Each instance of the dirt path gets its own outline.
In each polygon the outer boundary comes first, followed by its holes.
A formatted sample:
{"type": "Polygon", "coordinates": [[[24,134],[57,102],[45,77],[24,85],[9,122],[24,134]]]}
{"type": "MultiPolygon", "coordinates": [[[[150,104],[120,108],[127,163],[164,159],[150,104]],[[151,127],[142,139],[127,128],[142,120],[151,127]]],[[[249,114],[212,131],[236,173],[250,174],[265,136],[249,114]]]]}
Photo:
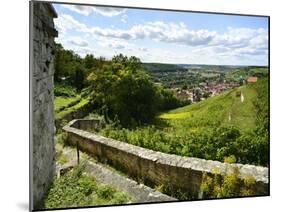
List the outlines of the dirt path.
{"type": "MultiPolygon", "coordinates": [[[[96,161],[87,159],[87,155],[81,152],[80,153],[80,162],[86,164],[85,171],[90,175],[94,177],[99,183],[110,184],[117,188],[120,192],[121,191],[128,193],[132,198],[131,203],[157,202],[174,201],[178,199],[176,199],[159,192],[151,188],[126,177],[126,176],[119,173],[111,168],[107,167],[107,165],[104,165],[96,161]]],[[[68,162],[62,166],[57,166],[57,172],[59,169],[77,165],[77,158],[76,149],[69,147],[62,147],[61,145],[57,145],[56,148],[62,151],[64,155],[66,155],[68,159],[68,162]]]]}

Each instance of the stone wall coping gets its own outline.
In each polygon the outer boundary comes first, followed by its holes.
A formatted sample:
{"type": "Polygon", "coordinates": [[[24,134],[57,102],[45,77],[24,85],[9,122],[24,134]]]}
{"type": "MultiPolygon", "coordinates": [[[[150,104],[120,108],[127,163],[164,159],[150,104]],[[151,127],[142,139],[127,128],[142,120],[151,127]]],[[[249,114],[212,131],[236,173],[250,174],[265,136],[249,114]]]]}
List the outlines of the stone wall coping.
{"type": "Polygon", "coordinates": [[[231,173],[234,168],[239,168],[240,172],[240,179],[248,176],[252,176],[256,182],[262,182],[268,184],[268,167],[257,166],[246,164],[233,163],[233,164],[224,163],[217,161],[203,159],[199,158],[182,156],[155,151],[116,140],[108,138],[89,132],[79,129],[75,128],[74,124],[80,121],[79,118],[71,121],[65,126],[63,128],[66,132],[73,133],[93,141],[98,142],[104,145],[109,146],[142,158],[153,161],[157,163],[166,165],[173,166],[180,168],[196,170],[196,171],[205,172],[213,174],[216,168],[221,173],[219,174],[224,175],[227,173],[231,173]]]}

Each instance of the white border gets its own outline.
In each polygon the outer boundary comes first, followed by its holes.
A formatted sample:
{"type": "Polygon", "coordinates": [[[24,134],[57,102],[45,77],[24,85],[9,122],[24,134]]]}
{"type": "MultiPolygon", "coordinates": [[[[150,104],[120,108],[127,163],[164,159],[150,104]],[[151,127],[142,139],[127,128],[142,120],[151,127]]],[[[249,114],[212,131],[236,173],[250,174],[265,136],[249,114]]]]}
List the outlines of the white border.
{"type": "MultiPolygon", "coordinates": [[[[28,53],[29,45],[28,41],[29,23],[29,2],[26,0],[7,0],[1,2],[1,35],[0,39],[1,59],[0,85],[1,97],[0,121],[1,137],[1,151],[0,155],[1,159],[0,200],[1,200],[0,211],[11,211],[15,212],[28,210],[28,198],[29,194],[28,187],[28,165],[29,107],[29,102],[28,98],[29,90],[29,82],[28,67],[29,57],[28,53]]],[[[250,198],[223,200],[201,201],[177,203],[113,207],[72,210],[67,211],[101,211],[105,212],[110,211],[122,212],[141,211],[208,211],[224,212],[239,211],[265,211],[279,207],[278,201],[280,198],[280,184],[281,178],[279,160],[280,162],[279,152],[281,148],[278,130],[280,130],[280,97],[279,88],[281,78],[280,49],[281,48],[280,41],[281,36],[280,29],[280,21],[281,19],[279,1],[273,0],[152,0],[140,0],[136,1],[128,0],[66,0],[70,2],[116,5],[170,9],[178,9],[202,11],[238,13],[265,15],[271,15],[271,134],[271,197],[250,198]]]]}

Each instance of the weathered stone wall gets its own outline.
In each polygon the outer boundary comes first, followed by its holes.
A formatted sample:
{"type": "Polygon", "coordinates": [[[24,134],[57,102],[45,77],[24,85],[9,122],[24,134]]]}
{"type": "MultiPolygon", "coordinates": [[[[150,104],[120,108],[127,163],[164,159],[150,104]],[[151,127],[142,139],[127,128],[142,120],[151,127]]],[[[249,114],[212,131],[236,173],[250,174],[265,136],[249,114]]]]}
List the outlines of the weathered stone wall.
{"type": "Polygon", "coordinates": [[[31,188],[30,206],[32,210],[39,204],[53,179],[55,168],[54,129],[54,109],[53,102],[54,96],[53,92],[54,58],[54,53],[53,49],[54,45],[54,39],[57,35],[57,32],[54,28],[53,18],[57,17],[56,13],[51,4],[40,2],[30,2],[30,13],[31,17],[30,34],[30,48],[31,52],[30,57],[31,72],[30,70],[31,88],[30,99],[31,107],[30,111],[31,117],[31,132],[30,139],[31,159],[30,176],[31,180],[30,184],[31,188]]]}
{"type": "Polygon", "coordinates": [[[100,128],[100,120],[86,119],[76,119],[72,125],[72,127],[86,131],[92,131],[97,129],[100,128]]]}
{"type": "MultiPolygon", "coordinates": [[[[179,190],[185,191],[189,193],[191,197],[197,198],[202,179],[203,172],[206,172],[212,176],[215,169],[219,169],[222,175],[233,170],[234,167],[239,167],[241,178],[248,176],[254,177],[255,181],[255,192],[259,195],[268,195],[268,168],[250,165],[234,164],[226,164],[221,162],[188,157],[184,157],[153,151],[126,143],[107,138],[82,130],[85,126],[86,130],[90,126],[89,121],[73,120],[63,128],[68,134],[68,142],[73,145],[78,145],[79,149],[94,155],[102,161],[109,163],[118,168],[124,171],[129,175],[135,178],[140,179],[146,184],[153,185],[164,185],[174,191],[179,190]]],[[[95,125],[96,121],[92,124],[95,125]]]]}

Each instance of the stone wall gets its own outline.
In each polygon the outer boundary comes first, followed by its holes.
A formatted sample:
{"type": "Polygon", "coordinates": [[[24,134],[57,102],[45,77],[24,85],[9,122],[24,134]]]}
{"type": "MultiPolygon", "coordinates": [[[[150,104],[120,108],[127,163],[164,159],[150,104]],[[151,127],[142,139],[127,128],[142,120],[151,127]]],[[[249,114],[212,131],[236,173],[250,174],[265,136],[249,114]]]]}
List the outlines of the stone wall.
{"type": "Polygon", "coordinates": [[[54,59],[54,39],[57,35],[57,32],[54,28],[53,18],[57,18],[57,14],[51,4],[47,3],[30,1],[30,69],[31,67],[30,75],[31,85],[30,92],[30,112],[31,116],[30,121],[30,128],[32,129],[30,135],[30,158],[31,162],[30,167],[30,191],[31,195],[30,200],[30,208],[35,209],[42,199],[52,180],[55,173],[55,160],[54,137],[54,108],[53,103],[54,95],[53,91],[54,59]]]}
{"type": "Polygon", "coordinates": [[[76,119],[71,126],[72,127],[82,130],[87,131],[92,131],[100,128],[100,120],[88,119],[76,119]]]}
{"type": "MultiPolygon", "coordinates": [[[[137,179],[141,179],[145,184],[152,185],[164,185],[172,191],[181,190],[189,193],[191,198],[197,198],[202,179],[203,172],[205,172],[212,176],[215,169],[219,169],[221,175],[225,175],[226,172],[231,172],[235,166],[240,169],[240,177],[253,176],[256,182],[254,186],[255,193],[259,195],[268,195],[268,168],[250,165],[234,164],[227,164],[216,161],[206,160],[197,158],[185,157],[169,154],[154,151],[115,140],[103,137],[83,130],[84,126],[87,129],[90,125],[89,120],[85,121],[81,120],[73,120],[63,128],[68,134],[68,142],[73,145],[78,145],[79,149],[93,155],[102,161],[112,164],[115,167],[125,172],[130,176],[137,179]]],[[[93,126],[96,125],[96,121],[94,121],[93,126]]]]}

